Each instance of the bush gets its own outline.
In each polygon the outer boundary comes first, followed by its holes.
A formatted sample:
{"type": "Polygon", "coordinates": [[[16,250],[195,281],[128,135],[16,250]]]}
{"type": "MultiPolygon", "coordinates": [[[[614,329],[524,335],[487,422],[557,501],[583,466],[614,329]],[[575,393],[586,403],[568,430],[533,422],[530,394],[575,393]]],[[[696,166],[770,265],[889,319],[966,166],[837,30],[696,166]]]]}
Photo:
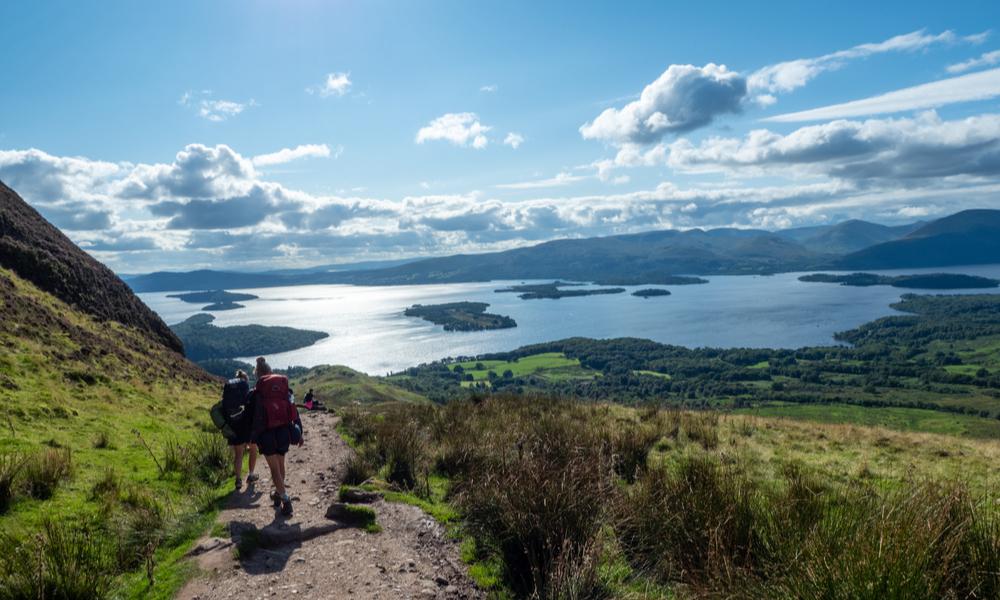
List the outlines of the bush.
{"type": "Polygon", "coordinates": [[[69,448],[63,449],[49,448],[38,452],[27,459],[24,464],[22,472],[22,478],[25,491],[30,497],[43,500],[51,497],[60,483],[70,478],[73,472],[71,454],[69,448]]]}
{"type": "Polygon", "coordinates": [[[7,512],[15,499],[17,490],[16,486],[19,474],[23,467],[25,461],[23,456],[17,453],[11,452],[0,453],[0,515],[7,512]]]}
{"type": "Polygon", "coordinates": [[[663,435],[656,421],[645,423],[635,423],[626,421],[613,423],[606,427],[603,436],[611,456],[614,469],[616,475],[629,483],[633,483],[638,473],[645,470],[649,453],[663,435]]]}

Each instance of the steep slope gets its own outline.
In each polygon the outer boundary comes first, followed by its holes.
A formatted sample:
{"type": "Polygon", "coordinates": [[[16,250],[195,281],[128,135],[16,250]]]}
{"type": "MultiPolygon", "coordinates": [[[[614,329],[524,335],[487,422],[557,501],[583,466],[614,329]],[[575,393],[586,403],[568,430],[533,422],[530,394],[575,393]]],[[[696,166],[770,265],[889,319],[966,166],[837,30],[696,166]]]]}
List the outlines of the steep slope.
{"type": "Polygon", "coordinates": [[[834,262],[834,267],[846,269],[882,269],[936,267],[975,264],[988,264],[1000,262],[1000,211],[985,209],[963,211],[927,224],[901,239],[876,245],[848,255],[834,262]]]}
{"type": "Polygon", "coordinates": [[[168,348],[178,352],[184,351],[181,342],[155,313],[143,304],[111,270],[80,249],[7,186],[0,182],[0,267],[7,268],[63,301],[102,321],[114,321],[148,332],[168,348]]]}

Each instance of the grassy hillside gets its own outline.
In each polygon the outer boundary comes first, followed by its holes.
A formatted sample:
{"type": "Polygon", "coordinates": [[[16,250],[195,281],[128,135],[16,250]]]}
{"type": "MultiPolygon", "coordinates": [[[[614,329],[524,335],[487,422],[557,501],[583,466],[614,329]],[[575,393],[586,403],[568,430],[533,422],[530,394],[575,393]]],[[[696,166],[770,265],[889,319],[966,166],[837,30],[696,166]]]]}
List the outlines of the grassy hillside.
{"type": "MultiPolygon", "coordinates": [[[[179,583],[183,570],[176,561],[184,545],[205,527],[215,502],[228,487],[219,487],[224,458],[217,433],[205,433],[208,408],[218,395],[218,384],[203,371],[143,332],[115,322],[102,322],[74,309],[6,269],[0,271],[0,397],[4,411],[0,441],[0,495],[12,491],[10,507],[0,513],[0,534],[7,554],[0,561],[0,598],[37,591],[37,582],[18,569],[20,564],[37,565],[36,551],[41,552],[54,578],[61,563],[77,577],[93,577],[93,587],[107,595],[154,597],[168,595],[179,583]],[[3,480],[13,465],[21,465],[12,490],[6,490],[3,480]],[[156,585],[149,589],[144,575],[128,575],[142,570],[149,565],[156,585]],[[71,556],[57,554],[59,540],[80,552],[71,556]],[[103,573],[121,573],[113,580],[103,579],[103,573]]],[[[46,597],[55,597],[60,587],[46,579],[46,597]]]]}
{"type": "Polygon", "coordinates": [[[426,403],[426,398],[414,392],[400,388],[382,379],[369,376],[344,366],[332,366],[326,365],[310,369],[301,374],[293,373],[290,379],[290,383],[300,401],[309,389],[313,389],[316,397],[328,406],[345,406],[355,404],[376,404],[392,402],[426,403]]]}
{"type": "Polygon", "coordinates": [[[995,495],[1000,479],[1000,446],[996,442],[892,431],[884,428],[808,423],[784,419],[567,402],[549,398],[495,395],[472,402],[455,402],[443,407],[406,405],[344,411],[344,431],[358,451],[349,475],[430,510],[465,538],[462,546],[472,574],[497,597],[674,599],[681,598],[987,598],[1000,594],[1000,528],[995,495]]]}

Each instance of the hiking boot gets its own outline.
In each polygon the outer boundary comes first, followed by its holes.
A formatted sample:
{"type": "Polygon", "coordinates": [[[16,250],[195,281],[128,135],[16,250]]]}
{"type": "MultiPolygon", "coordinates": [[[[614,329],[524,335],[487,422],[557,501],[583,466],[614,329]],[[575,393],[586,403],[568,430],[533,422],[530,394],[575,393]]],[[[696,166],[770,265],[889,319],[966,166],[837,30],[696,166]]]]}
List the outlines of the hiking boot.
{"type": "Polygon", "coordinates": [[[238,492],[241,490],[243,483],[242,479],[238,476],[235,480],[234,487],[236,492],[238,492]]]}
{"type": "Polygon", "coordinates": [[[259,475],[258,475],[254,473],[249,473],[246,479],[247,484],[256,483],[259,479],[259,475]]]}
{"type": "Polygon", "coordinates": [[[292,503],[290,499],[286,496],[285,498],[281,500],[281,514],[284,516],[292,516],[293,512],[292,503]]]}
{"type": "Polygon", "coordinates": [[[270,492],[270,498],[275,508],[281,505],[282,500],[281,496],[275,491],[270,492]]]}

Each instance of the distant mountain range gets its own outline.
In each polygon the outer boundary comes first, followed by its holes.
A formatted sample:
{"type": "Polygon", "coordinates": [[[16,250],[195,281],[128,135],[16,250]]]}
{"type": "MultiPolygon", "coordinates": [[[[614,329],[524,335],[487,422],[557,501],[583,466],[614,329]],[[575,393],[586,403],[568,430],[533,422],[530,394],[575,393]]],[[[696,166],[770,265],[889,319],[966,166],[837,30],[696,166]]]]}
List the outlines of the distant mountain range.
{"type": "Polygon", "coordinates": [[[579,239],[562,239],[507,251],[423,259],[395,264],[358,265],[352,269],[327,267],[259,273],[205,270],[182,273],[164,272],[124,277],[136,292],[266,287],[311,284],[391,285],[533,279],[562,279],[617,284],[674,284],[674,275],[763,274],[820,269],[877,269],[939,267],[953,265],[1000,263],[1000,211],[983,209],[961,212],[938,220],[891,227],[854,219],[833,225],[773,231],[731,228],[653,231],[635,234],[579,239]]]}

